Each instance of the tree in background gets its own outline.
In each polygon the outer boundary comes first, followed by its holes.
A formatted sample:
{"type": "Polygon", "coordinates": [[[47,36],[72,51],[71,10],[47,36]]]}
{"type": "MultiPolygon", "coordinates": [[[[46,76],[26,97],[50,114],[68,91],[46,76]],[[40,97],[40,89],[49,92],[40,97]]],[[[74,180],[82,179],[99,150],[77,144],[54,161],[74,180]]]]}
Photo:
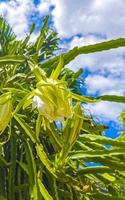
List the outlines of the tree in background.
{"type": "Polygon", "coordinates": [[[125,97],[121,96],[107,95],[94,98],[79,94],[78,86],[82,69],[75,73],[64,66],[80,54],[92,53],[118,47],[125,46],[125,39],[119,39],[101,43],[73,49],[66,53],[56,56],[58,49],[58,41],[57,34],[48,27],[48,17],[45,18],[39,35],[35,42],[30,42],[30,37],[36,25],[32,26],[29,34],[22,40],[18,40],[10,27],[2,17],[0,19],[0,76],[1,80],[0,85],[0,199],[3,200],[32,200],[76,200],[97,200],[101,199],[116,200],[120,200],[125,199],[125,191],[124,187],[125,181],[125,148],[124,133],[115,140],[104,137],[103,134],[107,127],[95,123],[91,117],[86,115],[84,108],[84,104],[89,103],[97,103],[102,100],[105,101],[111,101],[125,103],[125,97]],[[88,166],[88,162],[98,163],[98,166],[92,167],[88,166]]]}

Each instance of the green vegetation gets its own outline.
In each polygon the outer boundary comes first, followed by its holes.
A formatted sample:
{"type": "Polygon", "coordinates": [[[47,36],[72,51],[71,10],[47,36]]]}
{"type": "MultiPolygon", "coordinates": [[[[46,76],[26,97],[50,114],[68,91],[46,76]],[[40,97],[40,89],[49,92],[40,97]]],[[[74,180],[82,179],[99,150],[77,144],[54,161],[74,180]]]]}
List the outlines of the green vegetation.
{"type": "MultiPolygon", "coordinates": [[[[125,39],[119,39],[88,46],[73,49],[66,53],[56,56],[58,49],[58,41],[57,34],[48,27],[48,17],[45,18],[39,35],[35,42],[30,42],[30,37],[36,25],[32,26],[30,32],[24,40],[18,40],[10,27],[2,17],[0,19],[0,114],[0,200],[81,200],[108,200],[120,200],[125,199],[125,138],[124,132],[115,140],[102,136],[107,126],[96,124],[91,117],[86,115],[81,103],[97,103],[100,101],[111,101],[125,103],[125,97],[121,96],[107,95],[94,98],[81,95],[77,92],[77,87],[82,70],[75,73],[63,67],[80,54],[92,53],[119,47],[125,46],[125,39]],[[91,162],[100,163],[100,166],[92,167],[87,166],[86,162],[91,162]],[[105,146],[110,144],[110,149],[105,146]]],[[[121,116],[124,122],[124,111],[121,116]]]]}

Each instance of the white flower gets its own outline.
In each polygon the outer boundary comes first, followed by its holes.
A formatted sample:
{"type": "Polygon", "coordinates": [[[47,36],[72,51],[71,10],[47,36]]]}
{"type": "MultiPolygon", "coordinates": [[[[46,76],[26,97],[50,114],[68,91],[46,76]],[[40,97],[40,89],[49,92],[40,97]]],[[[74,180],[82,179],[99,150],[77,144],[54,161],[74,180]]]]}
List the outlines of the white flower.
{"type": "Polygon", "coordinates": [[[52,110],[50,106],[43,102],[39,96],[34,96],[33,101],[33,105],[32,103],[33,107],[37,107],[38,110],[40,114],[44,116],[51,121],[53,120],[52,117],[52,110]]]}
{"type": "Polygon", "coordinates": [[[49,120],[51,121],[56,120],[60,120],[61,122],[64,118],[65,117],[71,117],[72,113],[71,99],[69,93],[69,92],[64,83],[63,84],[59,81],[54,81],[50,79],[47,79],[47,81],[43,81],[37,84],[37,88],[35,92],[35,95],[33,99],[33,107],[37,107],[39,113],[49,120]]]}

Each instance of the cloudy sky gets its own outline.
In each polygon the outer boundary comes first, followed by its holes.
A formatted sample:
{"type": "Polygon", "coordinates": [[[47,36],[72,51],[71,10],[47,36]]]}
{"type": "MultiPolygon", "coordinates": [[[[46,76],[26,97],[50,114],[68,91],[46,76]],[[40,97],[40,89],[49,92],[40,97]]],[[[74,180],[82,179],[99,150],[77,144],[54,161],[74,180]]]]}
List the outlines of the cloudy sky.
{"type": "MultiPolygon", "coordinates": [[[[30,26],[34,21],[37,25],[37,29],[38,30],[42,22],[43,17],[50,14],[53,27],[56,29],[62,42],[60,45],[63,48],[68,50],[76,46],[81,46],[89,44],[93,44],[99,42],[120,37],[125,37],[125,0],[33,0],[9,0],[11,1],[4,0],[0,0],[0,14],[4,16],[13,28],[14,31],[19,38],[23,38],[28,31],[30,26]]],[[[76,72],[80,68],[84,68],[86,76],[85,86],[86,86],[88,95],[114,94],[125,95],[125,80],[124,76],[125,72],[125,48],[119,48],[114,50],[86,55],[82,55],[78,57],[72,62],[67,66],[76,72]]],[[[87,105],[86,108],[96,115],[96,117],[99,121],[103,121],[103,123],[106,118],[106,123],[110,123],[112,126],[111,128],[116,125],[118,128],[118,118],[119,114],[125,107],[123,104],[111,103],[105,102],[101,102],[95,105],[87,105]]],[[[32,40],[34,40],[37,34],[37,31],[32,35],[32,40]]]]}

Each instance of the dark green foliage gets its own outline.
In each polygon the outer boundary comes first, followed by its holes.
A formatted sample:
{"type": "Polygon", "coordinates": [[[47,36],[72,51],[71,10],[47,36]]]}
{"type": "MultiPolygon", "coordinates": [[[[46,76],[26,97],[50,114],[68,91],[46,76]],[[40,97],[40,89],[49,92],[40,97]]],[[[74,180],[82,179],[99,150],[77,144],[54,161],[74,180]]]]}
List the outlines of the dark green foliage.
{"type": "MultiPolygon", "coordinates": [[[[120,200],[125,199],[125,191],[124,187],[125,181],[125,148],[124,133],[118,138],[114,140],[103,136],[104,131],[109,127],[102,125],[96,124],[90,116],[86,116],[83,108],[82,110],[82,103],[97,103],[102,100],[105,101],[112,101],[120,103],[125,103],[125,97],[117,96],[101,96],[96,98],[88,97],[79,94],[78,87],[81,83],[80,76],[83,72],[81,69],[75,73],[70,70],[65,68],[65,65],[75,58],[77,55],[116,48],[121,46],[125,46],[125,39],[119,39],[78,48],[77,47],[62,55],[54,56],[58,47],[58,41],[57,34],[47,26],[48,17],[46,17],[39,35],[35,42],[30,42],[30,37],[36,25],[32,26],[30,32],[24,40],[18,40],[7,23],[0,17],[0,42],[1,46],[0,53],[0,75],[1,79],[0,88],[0,184],[0,200],[44,200],[90,200],[103,199],[120,200]],[[38,93],[38,88],[40,92],[39,96],[48,106],[45,112],[42,113],[32,105],[34,96],[38,93]],[[51,115],[62,118],[58,120],[50,120],[45,114],[51,115]],[[88,162],[100,163],[100,166],[92,167],[88,167],[88,162]],[[68,105],[71,99],[71,110],[68,105]],[[110,144],[110,149],[105,146],[110,144]],[[71,115],[67,116],[71,112],[71,115]]],[[[124,114],[121,115],[124,122],[124,114]]]]}

